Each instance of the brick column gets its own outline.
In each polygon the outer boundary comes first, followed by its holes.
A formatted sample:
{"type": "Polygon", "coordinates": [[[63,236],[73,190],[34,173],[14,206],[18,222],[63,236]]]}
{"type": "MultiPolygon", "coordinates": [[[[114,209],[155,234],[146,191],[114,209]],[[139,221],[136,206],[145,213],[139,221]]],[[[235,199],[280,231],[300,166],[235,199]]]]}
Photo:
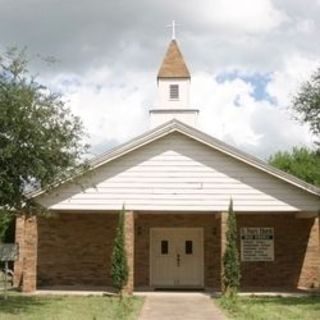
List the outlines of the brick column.
{"type": "Polygon", "coordinates": [[[16,217],[15,226],[15,242],[18,246],[18,257],[16,261],[14,263],[14,276],[13,280],[15,288],[16,287],[21,287],[22,285],[23,264],[24,248],[25,223],[25,215],[21,215],[16,217]]]}
{"type": "Polygon", "coordinates": [[[129,271],[128,282],[126,288],[124,289],[124,293],[127,294],[131,295],[133,291],[134,287],[134,236],[135,232],[134,219],[134,212],[132,211],[126,211],[125,214],[124,225],[125,237],[125,241],[129,271]]]}
{"type": "Polygon", "coordinates": [[[319,249],[320,241],[319,239],[320,235],[320,231],[319,229],[320,225],[319,218],[318,216],[314,218],[307,218],[310,222],[309,238],[306,246],[305,251],[298,282],[298,287],[305,288],[319,288],[320,281],[319,276],[320,278],[320,253],[319,249]]]}
{"type": "Polygon", "coordinates": [[[25,232],[24,236],[23,259],[23,268],[22,291],[24,292],[32,292],[36,290],[37,270],[37,252],[38,242],[37,221],[37,217],[33,216],[25,219],[25,232]]]}
{"type": "Polygon", "coordinates": [[[221,220],[221,257],[221,277],[220,284],[221,290],[223,293],[224,289],[223,278],[224,271],[223,262],[223,258],[226,248],[227,240],[226,238],[227,226],[228,212],[222,212],[220,222],[221,220]]]}

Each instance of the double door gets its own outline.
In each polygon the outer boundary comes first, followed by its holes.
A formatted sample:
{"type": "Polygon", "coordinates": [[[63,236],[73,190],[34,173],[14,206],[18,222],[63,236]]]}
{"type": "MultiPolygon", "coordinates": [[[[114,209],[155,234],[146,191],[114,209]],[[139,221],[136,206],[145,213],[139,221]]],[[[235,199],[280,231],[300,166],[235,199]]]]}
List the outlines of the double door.
{"type": "Polygon", "coordinates": [[[198,288],[203,287],[203,230],[200,228],[152,228],[150,235],[150,254],[151,286],[161,288],[198,288]]]}

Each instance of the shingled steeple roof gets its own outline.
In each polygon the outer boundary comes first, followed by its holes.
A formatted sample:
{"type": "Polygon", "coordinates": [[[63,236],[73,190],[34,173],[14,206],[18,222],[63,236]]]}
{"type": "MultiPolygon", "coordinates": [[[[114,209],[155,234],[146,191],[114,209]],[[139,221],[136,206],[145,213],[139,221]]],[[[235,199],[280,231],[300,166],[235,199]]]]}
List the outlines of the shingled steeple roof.
{"type": "Polygon", "coordinates": [[[177,41],[174,39],[171,41],[158,73],[158,79],[161,78],[189,78],[191,77],[188,69],[185,63],[184,59],[178,46],[177,41]]]}

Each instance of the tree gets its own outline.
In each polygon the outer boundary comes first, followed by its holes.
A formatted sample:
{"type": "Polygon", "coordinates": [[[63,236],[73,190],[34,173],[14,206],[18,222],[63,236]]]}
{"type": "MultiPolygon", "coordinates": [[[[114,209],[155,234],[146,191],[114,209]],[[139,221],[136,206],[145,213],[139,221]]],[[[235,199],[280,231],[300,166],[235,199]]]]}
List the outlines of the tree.
{"type": "Polygon", "coordinates": [[[80,119],[72,114],[70,110],[65,104],[60,95],[50,91],[47,87],[39,83],[33,75],[27,70],[28,62],[26,51],[13,48],[4,53],[0,53],[0,207],[9,214],[19,212],[23,208],[24,212],[33,212],[36,207],[34,202],[26,196],[26,192],[39,188],[49,189],[52,185],[69,177],[76,171],[83,167],[82,159],[87,150],[88,146],[83,143],[84,129],[80,119]]]}
{"type": "Polygon", "coordinates": [[[5,212],[0,212],[0,243],[2,242],[6,242],[5,240],[6,232],[12,220],[11,216],[9,215],[5,212]]]}
{"type": "Polygon", "coordinates": [[[118,222],[112,255],[111,264],[111,271],[112,281],[113,285],[117,292],[122,297],[123,290],[127,283],[128,279],[129,267],[128,269],[127,255],[125,245],[124,222],[125,212],[125,208],[123,207],[119,214],[118,222]]]}
{"type": "Polygon", "coordinates": [[[316,151],[311,150],[305,147],[294,147],[291,152],[285,151],[280,151],[271,156],[268,161],[271,165],[291,174],[307,182],[316,186],[320,187],[320,153],[316,151]]]}
{"type": "Polygon", "coordinates": [[[233,202],[231,198],[229,205],[227,224],[226,241],[226,249],[223,258],[223,293],[225,297],[231,298],[235,297],[239,288],[240,284],[240,269],[239,254],[237,246],[237,229],[236,218],[235,214],[233,210],[233,202]]]}
{"type": "Polygon", "coordinates": [[[15,222],[14,215],[8,213],[8,212],[0,210],[0,243],[13,243],[15,240],[15,222]]]}
{"type": "MultiPolygon", "coordinates": [[[[320,68],[312,75],[310,80],[303,83],[297,94],[293,99],[293,108],[299,115],[300,120],[305,123],[309,124],[312,133],[319,139],[320,137],[320,68]]],[[[320,141],[316,141],[316,143],[320,148],[320,141]]]]}

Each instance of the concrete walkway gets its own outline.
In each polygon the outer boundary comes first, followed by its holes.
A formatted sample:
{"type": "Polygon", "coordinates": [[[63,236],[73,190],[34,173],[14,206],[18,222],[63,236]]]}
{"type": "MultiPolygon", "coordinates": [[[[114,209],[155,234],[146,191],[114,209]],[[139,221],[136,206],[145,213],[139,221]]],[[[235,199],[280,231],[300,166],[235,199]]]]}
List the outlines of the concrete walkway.
{"type": "Polygon", "coordinates": [[[204,294],[198,294],[189,293],[187,294],[170,294],[148,295],[140,315],[139,320],[210,320],[225,320],[226,318],[220,311],[209,296],[204,294]]]}

